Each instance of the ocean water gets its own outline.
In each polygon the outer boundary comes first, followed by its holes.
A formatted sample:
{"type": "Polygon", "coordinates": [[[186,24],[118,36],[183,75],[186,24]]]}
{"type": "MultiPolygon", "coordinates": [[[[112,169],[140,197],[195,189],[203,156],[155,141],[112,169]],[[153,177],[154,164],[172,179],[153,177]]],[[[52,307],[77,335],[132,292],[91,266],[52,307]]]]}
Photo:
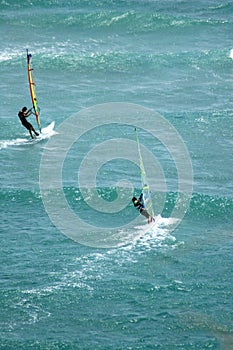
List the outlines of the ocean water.
{"type": "MultiPolygon", "coordinates": [[[[233,40],[232,1],[139,0],[121,1],[60,0],[22,1],[5,0],[0,2],[1,15],[0,68],[1,79],[0,90],[1,217],[0,276],[0,349],[153,349],[176,350],[233,349],[232,279],[233,237],[232,223],[233,201],[232,161],[233,131],[233,40]],[[31,107],[27,77],[26,48],[31,52],[42,128],[54,121],[56,134],[41,142],[31,142],[27,130],[21,126],[16,113],[25,105],[31,107]],[[140,194],[141,186],[134,127],[138,128],[156,215],[163,217],[151,229],[131,205],[131,196],[140,194]]],[[[36,122],[32,116],[28,119],[36,127],[36,122]]]]}

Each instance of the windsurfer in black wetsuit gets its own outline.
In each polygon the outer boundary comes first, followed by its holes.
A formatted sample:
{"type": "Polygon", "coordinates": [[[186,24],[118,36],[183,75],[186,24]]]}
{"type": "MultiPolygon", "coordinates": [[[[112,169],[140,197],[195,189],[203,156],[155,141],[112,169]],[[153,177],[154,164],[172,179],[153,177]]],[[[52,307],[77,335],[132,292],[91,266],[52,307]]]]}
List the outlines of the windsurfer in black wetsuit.
{"type": "Polygon", "coordinates": [[[153,220],[154,222],[154,219],[147,211],[144,206],[143,201],[143,194],[141,194],[138,200],[136,197],[133,197],[132,200],[133,203],[135,208],[136,207],[139,210],[140,214],[144,216],[148,219],[148,224],[152,222],[153,220]]]}
{"type": "Polygon", "coordinates": [[[30,134],[31,138],[34,138],[32,134],[32,130],[36,136],[39,136],[39,132],[38,134],[33,127],[26,119],[28,117],[32,114],[32,111],[30,110],[27,111],[27,107],[23,107],[18,113],[18,116],[23,126],[27,129],[28,129],[30,134]]]}

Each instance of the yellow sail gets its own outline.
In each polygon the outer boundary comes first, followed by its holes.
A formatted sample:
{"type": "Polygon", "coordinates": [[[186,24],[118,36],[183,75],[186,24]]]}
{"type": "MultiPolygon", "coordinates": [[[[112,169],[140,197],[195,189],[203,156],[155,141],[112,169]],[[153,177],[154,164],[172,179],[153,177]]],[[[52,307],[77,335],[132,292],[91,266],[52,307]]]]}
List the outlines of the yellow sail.
{"type": "Polygon", "coordinates": [[[39,114],[39,108],[37,104],[37,101],[35,89],[35,84],[33,79],[33,75],[32,73],[33,69],[31,63],[31,61],[32,55],[28,53],[28,49],[27,52],[27,62],[28,76],[30,91],[31,98],[34,111],[34,113],[36,117],[37,124],[40,131],[41,133],[41,128],[39,114]]]}

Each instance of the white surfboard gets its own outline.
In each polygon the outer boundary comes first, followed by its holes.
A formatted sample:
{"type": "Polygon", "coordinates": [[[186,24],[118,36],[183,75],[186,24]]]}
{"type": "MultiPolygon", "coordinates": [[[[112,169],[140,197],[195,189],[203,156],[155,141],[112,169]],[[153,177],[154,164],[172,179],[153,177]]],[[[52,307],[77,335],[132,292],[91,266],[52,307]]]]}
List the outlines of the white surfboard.
{"type": "Polygon", "coordinates": [[[28,142],[30,142],[34,143],[38,142],[42,140],[44,140],[54,135],[56,132],[54,131],[55,123],[53,120],[47,127],[41,129],[41,133],[33,139],[28,142]]]}
{"type": "Polygon", "coordinates": [[[53,120],[47,127],[43,128],[42,127],[41,134],[42,136],[49,135],[53,134],[55,125],[55,123],[53,120]]]}

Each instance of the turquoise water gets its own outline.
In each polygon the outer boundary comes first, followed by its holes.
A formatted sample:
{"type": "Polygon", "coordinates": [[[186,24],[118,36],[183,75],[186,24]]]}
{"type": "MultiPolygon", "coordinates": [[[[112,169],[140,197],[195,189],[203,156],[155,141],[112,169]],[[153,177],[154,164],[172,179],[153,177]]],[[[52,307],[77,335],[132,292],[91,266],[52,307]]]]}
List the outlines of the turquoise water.
{"type": "MultiPolygon", "coordinates": [[[[70,1],[1,1],[1,13],[0,70],[1,74],[0,133],[1,170],[0,337],[0,349],[173,349],[192,350],[217,349],[230,350],[233,346],[232,283],[232,237],[233,187],[232,175],[233,113],[232,90],[233,82],[232,3],[228,1],[70,1]],[[137,215],[130,202],[132,194],[140,194],[140,171],[131,158],[136,148],[133,126],[142,122],[139,133],[141,143],[151,152],[157,167],[155,173],[147,172],[154,190],[153,199],[156,213],[163,216],[163,223],[147,231],[145,220],[137,215]],[[38,101],[41,111],[42,128],[55,120],[57,135],[37,143],[30,143],[28,133],[19,123],[17,113],[22,106],[31,106],[27,79],[26,54],[27,47],[32,54],[38,101]],[[183,169],[182,156],[185,149],[178,147],[178,138],[168,127],[161,128],[162,119],[146,114],[148,110],[155,111],[175,129],[187,149],[192,166],[192,194],[184,217],[173,231],[168,224],[179,194],[179,185],[186,182],[190,186],[190,168],[183,169]],[[61,176],[63,193],[72,214],[93,227],[84,230],[84,224],[78,225],[62,215],[66,212],[60,201],[58,178],[54,177],[53,170],[65,150],[61,176]],[[67,224],[77,240],[70,239],[59,227],[59,219],[67,224]],[[103,107],[103,115],[96,114],[103,124],[95,127],[89,111],[98,111],[103,107]],[[84,194],[77,181],[81,165],[85,167],[84,194]],[[88,200],[94,201],[96,189],[101,205],[97,208],[90,208],[88,200]],[[104,142],[118,138],[127,143],[125,147],[104,142]],[[120,236],[124,244],[111,247],[112,240],[120,236]],[[45,202],[52,202],[56,210],[51,216],[45,202]],[[47,177],[47,184],[41,184],[43,170],[47,177]],[[132,108],[127,115],[122,112],[130,103],[132,108]],[[108,243],[105,249],[101,239],[106,228],[104,239],[108,243]],[[109,114],[113,123],[106,123],[109,114]],[[183,176],[177,178],[181,167],[183,176]],[[139,114],[133,111],[138,105],[139,114]],[[103,143],[103,150],[97,148],[103,143]],[[123,186],[121,180],[128,181],[123,186]]],[[[30,122],[36,127],[35,120],[30,116],[30,122]]]]}

